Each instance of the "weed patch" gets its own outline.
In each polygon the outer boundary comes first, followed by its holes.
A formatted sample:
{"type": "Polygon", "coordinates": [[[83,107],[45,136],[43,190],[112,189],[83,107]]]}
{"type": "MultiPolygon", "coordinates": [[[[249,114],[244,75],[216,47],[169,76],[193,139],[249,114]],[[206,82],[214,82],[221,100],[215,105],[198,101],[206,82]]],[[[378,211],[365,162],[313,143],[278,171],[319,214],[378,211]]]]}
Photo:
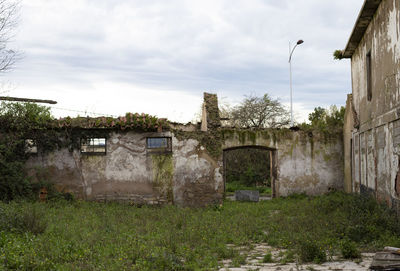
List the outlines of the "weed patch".
{"type": "Polygon", "coordinates": [[[268,253],[264,255],[262,262],[265,263],[270,263],[274,262],[272,256],[272,254],[270,253],[268,253]]]}
{"type": "Polygon", "coordinates": [[[341,251],[343,258],[347,259],[351,259],[360,258],[361,256],[361,254],[358,248],[356,243],[352,241],[346,240],[344,240],[341,244],[341,251]]]}
{"type": "Polygon", "coordinates": [[[311,262],[318,263],[316,264],[322,263],[326,261],[326,254],[323,248],[315,242],[309,240],[305,240],[300,243],[298,253],[300,257],[300,260],[305,263],[311,262]]]}
{"type": "MultiPolygon", "coordinates": [[[[342,252],[344,258],[353,258],[357,251],[381,249],[385,246],[400,246],[400,240],[398,219],[390,210],[371,199],[336,192],[325,196],[317,197],[296,196],[255,203],[226,202],[222,208],[211,207],[202,209],[180,208],[174,206],[154,207],[144,206],[140,208],[122,204],[73,201],[51,201],[45,204],[41,203],[23,202],[0,203],[0,270],[145,270],[215,270],[221,267],[221,260],[228,259],[232,261],[232,265],[239,266],[245,263],[248,249],[255,243],[264,243],[281,248],[288,249],[278,257],[283,263],[294,262],[298,259],[305,261],[321,262],[326,260],[326,253],[342,252]],[[363,234],[356,234],[356,229],[362,230],[363,234]]],[[[270,261],[270,256],[266,255],[263,260],[270,261]]]]}

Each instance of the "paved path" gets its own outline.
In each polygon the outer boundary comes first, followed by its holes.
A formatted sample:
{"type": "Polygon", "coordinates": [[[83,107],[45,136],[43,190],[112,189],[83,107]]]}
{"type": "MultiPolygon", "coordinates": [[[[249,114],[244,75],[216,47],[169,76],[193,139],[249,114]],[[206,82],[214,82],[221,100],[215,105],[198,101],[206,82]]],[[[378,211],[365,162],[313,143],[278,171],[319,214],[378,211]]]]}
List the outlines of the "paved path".
{"type": "MultiPolygon", "coordinates": [[[[273,199],[269,196],[260,196],[259,199],[261,201],[270,200],[273,199]]],[[[231,196],[226,196],[226,199],[228,199],[232,201],[235,201],[235,195],[229,195],[231,196]]]]}
{"type": "Polygon", "coordinates": [[[271,247],[265,244],[259,244],[249,253],[246,260],[246,264],[239,267],[231,267],[231,260],[226,260],[221,263],[225,266],[218,271],[246,271],[250,270],[267,271],[273,271],[277,270],[284,271],[291,271],[306,270],[310,271],[315,270],[321,271],[326,270],[363,271],[367,271],[372,262],[375,253],[363,253],[362,258],[357,261],[343,261],[336,259],[335,261],[327,262],[323,264],[308,264],[300,265],[293,263],[283,264],[279,263],[279,255],[281,250],[271,247]],[[276,263],[262,263],[263,257],[267,252],[271,253],[276,261],[276,263]]]}

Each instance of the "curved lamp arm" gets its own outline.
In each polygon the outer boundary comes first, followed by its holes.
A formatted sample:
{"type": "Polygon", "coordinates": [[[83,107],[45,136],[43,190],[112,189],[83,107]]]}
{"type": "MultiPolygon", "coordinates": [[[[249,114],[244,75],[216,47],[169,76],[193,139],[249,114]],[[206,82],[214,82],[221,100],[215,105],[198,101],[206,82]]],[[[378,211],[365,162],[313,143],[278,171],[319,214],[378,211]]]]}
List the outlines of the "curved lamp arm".
{"type": "Polygon", "coordinates": [[[288,61],[290,64],[292,56],[294,51],[297,46],[305,42],[302,40],[298,40],[296,44],[293,48],[291,52],[290,51],[289,61],[288,61]]]}

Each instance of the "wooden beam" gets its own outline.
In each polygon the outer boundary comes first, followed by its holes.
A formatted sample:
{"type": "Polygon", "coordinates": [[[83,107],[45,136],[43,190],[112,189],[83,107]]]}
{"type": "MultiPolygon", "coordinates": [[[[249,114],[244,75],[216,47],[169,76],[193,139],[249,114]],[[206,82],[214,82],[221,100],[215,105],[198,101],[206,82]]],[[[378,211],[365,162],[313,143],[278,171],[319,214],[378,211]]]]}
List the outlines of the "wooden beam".
{"type": "Polygon", "coordinates": [[[14,97],[0,96],[0,100],[8,101],[23,102],[41,103],[56,104],[57,104],[57,102],[52,100],[46,100],[36,99],[22,98],[14,97]]]}

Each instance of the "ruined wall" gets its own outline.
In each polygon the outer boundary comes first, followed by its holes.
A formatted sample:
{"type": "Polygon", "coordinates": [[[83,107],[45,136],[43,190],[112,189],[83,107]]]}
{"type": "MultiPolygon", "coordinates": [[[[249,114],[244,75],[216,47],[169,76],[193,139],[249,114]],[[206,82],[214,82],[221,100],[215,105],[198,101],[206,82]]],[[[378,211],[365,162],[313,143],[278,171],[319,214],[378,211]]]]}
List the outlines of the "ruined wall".
{"type": "Polygon", "coordinates": [[[354,128],[355,122],[355,117],[353,109],[353,101],[352,96],[350,93],[347,97],[346,105],[346,109],[344,119],[343,135],[344,153],[344,188],[345,192],[350,193],[353,191],[352,174],[352,136],[352,132],[354,128]]]}
{"type": "Polygon", "coordinates": [[[180,141],[170,132],[154,133],[113,131],[107,141],[107,153],[103,155],[89,155],[81,154],[79,150],[70,151],[65,148],[43,156],[32,156],[27,163],[28,173],[35,178],[44,178],[51,181],[59,191],[74,193],[78,198],[90,200],[117,200],[151,204],[172,203],[188,206],[202,206],[213,202],[218,203],[222,200],[223,187],[222,176],[219,172],[219,168],[213,160],[203,154],[204,148],[199,147],[199,142],[193,139],[180,141]],[[146,137],[172,137],[172,153],[149,153],[146,149],[146,137]]]}
{"type": "MultiPolygon", "coordinates": [[[[380,5],[362,40],[352,57],[353,102],[360,126],[352,127],[350,132],[352,136],[352,186],[355,191],[372,194],[389,205],[396,205],[399,199],[396,187],[398,168],[400,136],[399,122],[400,114],[400,22],[400,2],[393,0],[384,0],[380,5]],[[371,51],[372,89],[372,99],[368,102],[367,93],[367,53],[371,51]]],[[[347,149],[347,154],[351,151],[347,149]]]]}
{"type": "Polygon", "coordinates": [[[107,153],[103,155],[84,155],[78,150],[71,151],[67,149],[58,150],[44,156],[32,156],[27,164],[31,176],[40,176],[54,183],[60,191],[73,193],[80,198],[90,200],[117,200],[151,204],[172,203],[182,206],[202,206],[222,203],[224,190],[223,161],[223,151],[240,147],[254,146],[271,150],[273,196],[286,196],[292,193],[305,193],[313,195],[324,193],[334,189],[342,189],[343,171],[342,152],[343,148],[341,136],[328,136],[315,133],[285,129],[279,130],[239,130],[219,128],[212,133],[197,131],[172,131],[160,133],[152,133],[128,131],[112,131],[107,141],[107,153]],[[172,153],[150,153],[146,147],[146,137],[172,137],[172,153]],[[42,168],[39,175],[37,168],[42,168]]]}
{"type": "Polygon", "coordinates": [[[55,151],[47,155],[30,158],[27,165],[31,170],[31,174],[36,173],[31,169],[41,166],[47,174],[47,178],[53,182],[60,191],[71,192],[81,198],[92,200],[131,200],[139,203],[144,202],[154,203],[172,201],[172,154],[147,154],[146,149],[146,137],[159,136],[170,136],[170,133],[140,133],[119,131],[110,133],[110,137],[107,140],[107,154],[81,154],[79,150],[70,151],[66,149],[55,151]]]}
{"type": "Polygon", "coordinates": [[[217,162],[215,159],[210,156],[206,149],[198,140],[190,138],[179,140],[175,138],[173,139],[174,175],[174,184],[173,188],[174,196],[174,202],[181,206],[202,206],[210,204],[218,204],[222,202],[224,187],[222,172],[222,164],[217,162]]]}
{"type": "MultiPolygon", "coordinates": [[[[124,130],[117,126],[101,130],[102,134],[107,134],[106,154],[82,154],[79,149],[70,150],[66,148],[54,151],[46,155],[32,156],[27,163],[27,170],[32,177],[38,179],[42,178],[53,182],[60,191],[73,193],[78,197],[89,200],[119,200],[151,204],[172,203],[182,206],[202,206],[222,203],[224,191],[224,151],[234,148],[251,146],[271,150],[271,176],[273,196],[286,196],[292,193],[320,194],[335,189],[343,189],[343,147],[341,135],[325,135],[310,131],[295,131],[288,129],[245,130],[221,128],[218,107],[217,95],[204,93],[207,131],[199,125],[183,125],[170,123],[168,130],[156,132],[145,132],[141,130],[124,130]],[[155,152],[146,145],[147,137],[171,137],[171,150],[167,152],[155,152]]],[[[87,137],[96,129],[83,129],[87,137]]],[[[79,126],[71,129],[82,130],[79,126]]]]}
{"type": "Polygon", "coordinates": [[[273,194],[278,197],[281,196],[287,196],[293,193],[305,193],[311,195],[315,195],[325,193],[332,190],[339,190],[343,189],[343,142],[340,135],[325,135],[314,132],[294,131],[288,129],[276,130],[269,129],[256,131],[246,130],[227,130],[222,130],[223,144],[222,149],[227,150],[240,147],[253,146],[263,147],[271,150],[273,167],[272,168],[272,182],[273,194]]]}

